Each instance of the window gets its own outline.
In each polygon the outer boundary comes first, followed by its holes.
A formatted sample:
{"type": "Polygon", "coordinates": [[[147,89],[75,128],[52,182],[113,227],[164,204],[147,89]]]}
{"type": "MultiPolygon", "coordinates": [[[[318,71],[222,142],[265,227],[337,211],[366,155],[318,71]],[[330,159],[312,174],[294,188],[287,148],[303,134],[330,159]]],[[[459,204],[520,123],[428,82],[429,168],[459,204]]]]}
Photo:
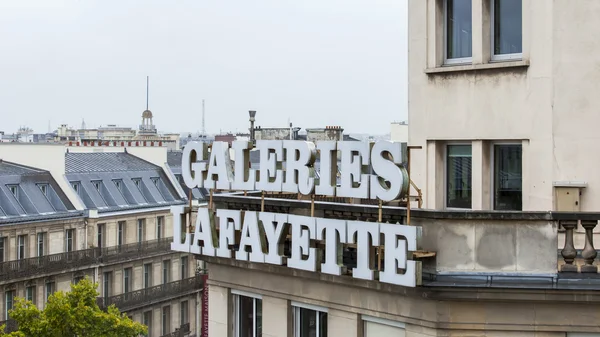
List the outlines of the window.
{"type": "Polygon", "coordinates": [[[74,191],[78,194],[79,194],[80,190],[80,183],[78,182],[72,182],[71,185],[74,191]]]}
{"type": "Polygon", "coordinates": [[[123,282],[123,293],[128,293],[132,290],[131,287],[131,276],[132,272],[131,268],[125,268],[123,274],[124,275],[123,282]]]}
{"type": "Polygon", "coordinates": [[[181,278],[182,280],[188,277],[188,257],[186,256],[182,257],[181,258],[181,278]]]}
{"type": "Polygon", "coordinates": [[[327,337],[327,313],[325,308],[320,308],[298,303],[293,304],[294,325],[294,337],[327,337]]]}
{"type": "Polygon", "coordinates": [[[111,292],[111,288],[112,272],[104,272],[103,277],[103,296],[106,298],[110,296],[111,292]]]}
{"type": "Polygon", "coordinates": [[[152,311],[147,311],[143,313],[143,324],[147,326],[148,328],[148,332],[146,336],[152,336],[152,311]]]}
{"type": "Polygon", "coordinates": [[[156,187],[158,187],[158,186],[160,179],[159,177],[152,177],[151,180],[156,187]]]}
{"type": "Polygon", "coordinates": [[[162,334],[165,335],[169,333],[170,333],[170,306],[166,306],[162,308],[162,334]]]}
{"type": "Polygon", "coordinates": [[[45,289],[46,295],[46,301],[48,301],[49,297],[54,293],[55,289],[55,283],[51,281],[47,282],[46,283],[46,291],[45,289]]]}
{"type": "Polygon", "coordinates": [[[137,222],[137,237],[138,243],[140,243],[144,240],[145,232],[145,219],[138,219],[137,222]]]}
{"type": "Polygon", "coordinates": [[[78,275],[80,276],[75,276],[73,279],[73,284],[77,284],[78,283],[84,279],[84,276],[82,275],[78,275]]]}
{"type": "Polygon", "coordinates": [[[492,60],[499,60],[522,59],[522,0],[491,0],[492,41],[492,60]]]}
{"type": "Polygon", "coordinates": [[[493,163],[494,205],[494,210],[522,210],[522,146],[515,144],[495,144],[493,148],[493,163]]]}
{"type": "Polygon", "coordinates": [[[18,185],[7,185],[11,193],[14,197],[18,199],[18,185]]]}
{"type": "Polygon", "coordinates": [[[158,217],[157,218],[157,239],[161,240],[164,236],[164,232],[163,234],[164,228],[164,217],[162,216],[158,217]]]}
{"type": "Polygon", "coordinates": [[[95,189],[99,192],[100,192],[101,185],[101,181],[93,181],[91,182],[95,189]]]}
{"type": "Polygon", "coordinates": [[[132,179],[134,183],[137,186],[135,187],[141,188],[141,179],[139,178],[136,178],[132,179]]]}
{"type": "Polygon", "coordinates": [[[37,186],[41,189],[40,190],[44,196],[47,196],[48,186],[47,184],[40,184],[37,186]]]}
{"type": "Polygon", "coordinates": [[[472,52],[472,0],[444,0],[444,30],[445,52],[445,64],[451,64],[467,63],[471,62],[472,52]]]}
{"type": "Polygon", "coordinates": [[[126,223],[123,221],[119,221],[118,224],[117,241],[117,245],[120,246],[124,244],[125,226],[126,223]]]}
{"type": "Polygon", "coordinates": [[[97,229],[97,244],[99,248],[102,248],[104,246],[105,230],[105,224],[98,224],[97,229]]]}
{"type": "Polygon", "coordinates": [[[113,180],[114,183],[117,189],[121,192],[122,192],[122,180],[113,180]]]}
{"type": "Polygon", "coordinates": [[[35,304],[35,299],[36,287],[34,286],[29,286],[26,288],[25,295],[25,299],[28,301],[30,301],[35,304]]]}
{"type": "Polygon", "coordinates": [[[188,323],[189,323],[189,314],[188,312],[189,308],[188,301],[182,301],[180,304],[180,324],[182,325],[188,323]]]}
{"type": "Polygon", "coordinates": [[[70,229],[66,230],[66,248],[65,246],[66,252],[70,252],[74,251],[75,246],[74,241],[75,233],[75,229],[70,229]]]}
{"type": "Polygon", "coordinates": [[[152,286],[151,278],[152,276],[152,264],[150,263],[146,264],[144,264],[144,288],[148,288],[152,286]]]}
{"type": "Polygon", "coordinates": [[[6,245],[8,242],[8,240],[4,237],[0,237],[0,262],[4,262],[5,260],[5,253],[6,245]]]}
{"type": "Polygon", "coordinates": [[[40,257],[45,255],[45,249],[46,233],[42,232],[41,233],[37,233],[37,256],[40,257]]]}
{"type": "Polygon", "coordinates": [[[164,262],[163,260],[163,273],[162,278],[163,284],[165,284],[169,282],[170,266],[170,262],[169,260],[165,260],[164,262]]]}
{"type": "Polygon", "coordinates": [[[26,235],[19,235],[17,238],[17,259],[20,260],[25,258],[26,252],[26,235]]]}
{"type": "Polygon", "coordinates": [[[15,291],[13,290],[9,291],[6,291],[5,294],[5,306],[6,310],[5,316],[5,320],[8,320],[9,318],[9,311],[13,309],[14,305],[15,291]]]}
{"type": "Polygon", "coordinates": [[[446,207],[451,208],[471,208],[472,202],[472,149],[471,145],[448,145],[446,153],[446,207]]]}
{"type": "Polygon", "coordinates": [[[241,294],[234,295],[235,325],[235,337],[258,337],[262,336],[262,299],[259,297],[241,295],[241,294]]]}

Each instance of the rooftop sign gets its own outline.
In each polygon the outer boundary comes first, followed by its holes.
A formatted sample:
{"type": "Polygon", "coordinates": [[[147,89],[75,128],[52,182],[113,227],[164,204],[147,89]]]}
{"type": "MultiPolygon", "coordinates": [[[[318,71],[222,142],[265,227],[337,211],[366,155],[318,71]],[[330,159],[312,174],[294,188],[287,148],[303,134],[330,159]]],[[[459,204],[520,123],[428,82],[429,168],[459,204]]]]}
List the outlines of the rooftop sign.
{"type": "Polygon", "coordinates": [[[186,145],[183,152],[182,169],[183,180],[188,188],[203,187],[209,189],[300,193],[304,195],[318,194],[319,195],[383,200],[390,201],[405,197],[409,183],[404,165],[406,161],[406,144],[395,142],[321,141],[316,144],[304,141],[286,140],[258,140],[256,148],[260,151],[259,170],[250,169],[250,150],[254,147],[251,141],[234,141],[232,145],[234,156],[234,167],[227,142],[214,142],[210,154],[205,143],[191,142],[186,145]],[[315,178],[314,166],[319,151],[320,179],[315,178]],[[340,185],[336,187],[336,178],[339,169],[340,175],[340,185]],[[340,168],[337,161],[338,152],[340,157],[340,168]]]}
{"type": "MultiPolygon", "coordinates": [[[[354,278],[374,280],[373,247],[383,248],[383,268],[379,269],[379,281],[413,288],[419,283],[417,262],[408,260],[409,251],[415,251],[420,234],[420,227],[395,224],[340,220],[276,213],[218,209],[214,218],[210,209],[204,207],[198,210],[194,233],[187,233],[181,221],[184,206],[173,206],[173,250],[208,256],[215,256],[253,262],[288,266],[292,268],[341,276],[342,266],[342,250],[345,245],[352,245],[357,250],[357,266],[351,270],[354,278]],[[283,243],[290,236],[290,256],[284,260],[283,243]],[[312,241],[321,241],[325,248],[316,248],[312,241]]],[[[260,151],[259,170],[250,169],[250,150],[254,147],[250,141],[233,141],[234,162],[233,167],[227,142],[214,142],[210,154],[205,143],[189,142],[184,149],[182,164],[183,179],[188,188],[203,187],[209,189],[285,192],[344,197],[377,199],[387,201],[405,197],[409,181],[404,167],[406,150],[406,144],[390,142],[323,141],[316,143],[290,140],[278,141],[258,140],[257,147],[260,151]],[[320,155],[320,179],[315,178],[314,167],[317,151],[320,155]],[[340,155],[340,185],[336,185],[338,154],[340,155]]]]}

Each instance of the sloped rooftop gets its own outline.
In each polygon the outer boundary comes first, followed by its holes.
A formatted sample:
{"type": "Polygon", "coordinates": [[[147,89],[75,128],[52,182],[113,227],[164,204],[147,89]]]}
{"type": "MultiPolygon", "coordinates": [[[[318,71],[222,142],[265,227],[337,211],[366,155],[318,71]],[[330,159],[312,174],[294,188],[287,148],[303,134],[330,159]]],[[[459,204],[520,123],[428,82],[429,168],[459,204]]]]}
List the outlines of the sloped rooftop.
{"type": "Polygon", "coordinates": [[[77,211],[48,171],[38,169],[0,160],[0,224],[12,224],[22,222],[64,218],[83,215],[82,211],[77,211]]]}
{"type": "Polygon", "coordinates": [[[183,203],[183,201],[161,167],[157,166],[142,159],[127,153],[66,153],[65,160],[67,177],[73,189],[88,209],[96,209],[101,213],[132,209],[160,207],[183,203]]]}
{"type": "Polygon", "coordinates": [[[157,169],[157,166],[132,155],[125,153],[66,153],[66,173],[83,172],[117,172],[134,171],[153,170],[157,169]]]}
{"type": "MultiPolygon", "coordinates": [[[[182,174],[181,166],[182,162],[182,151],[167,151],[167,164],[177,179],[185,193],[187,200],[189,193],[189,189],[183,181],[182,174]]],[[[192,198],[196,200],[206,200],[209,193],[205,188],[196,188],[192,190],[192,198]]]]}

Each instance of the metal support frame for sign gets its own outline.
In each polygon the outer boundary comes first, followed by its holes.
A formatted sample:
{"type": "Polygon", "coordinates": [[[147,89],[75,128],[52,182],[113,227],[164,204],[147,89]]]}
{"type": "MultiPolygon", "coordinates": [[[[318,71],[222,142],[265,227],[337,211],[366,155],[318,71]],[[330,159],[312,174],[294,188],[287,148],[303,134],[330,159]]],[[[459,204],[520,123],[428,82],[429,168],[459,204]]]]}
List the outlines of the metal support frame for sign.
{"type": "MultiPolygon", "coordinates": [[[[422,147],[420,146],[408,146],[407,149],[407,167],[406,167],[409,183],[407,194],[407,210],[406,221],[407,225],[410,225],[410,220],[411,202],[410,198],[411,186],[414,185],[410,177],[411,154],[411,150],[416,149],[422,149],[422,147]]],[[[420,189],[416,188],[419,194],[419,209],[421,206],[421,196],[420,189]]]]}

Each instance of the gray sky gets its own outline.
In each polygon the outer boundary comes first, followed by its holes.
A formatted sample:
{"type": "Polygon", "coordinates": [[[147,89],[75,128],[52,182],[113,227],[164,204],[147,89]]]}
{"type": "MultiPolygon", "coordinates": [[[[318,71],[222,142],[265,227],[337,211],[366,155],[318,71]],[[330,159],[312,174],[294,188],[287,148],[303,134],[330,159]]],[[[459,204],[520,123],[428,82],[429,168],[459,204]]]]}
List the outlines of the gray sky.
{"type": "Polygon", "coordinates": [[[53,130],[61,123],[79,127],[83,117],[89,127],[111,124],[138,127],[145,104],[145,76],[150,75],[150,108],[159,131],[201,131],[201,99],[206,99],[206,126],[209,133],[248,130],[248,110],[257,110],[257,126],[284,126],[288,120],[302,128],[340,125],[352,133],[388,133],[390,121],[407,119],[407,0],[96,0],[0,0],[0,130],[12,133],[22,124],[31,127],[37,132],[47,132],[49,120],[53,130]]]}

